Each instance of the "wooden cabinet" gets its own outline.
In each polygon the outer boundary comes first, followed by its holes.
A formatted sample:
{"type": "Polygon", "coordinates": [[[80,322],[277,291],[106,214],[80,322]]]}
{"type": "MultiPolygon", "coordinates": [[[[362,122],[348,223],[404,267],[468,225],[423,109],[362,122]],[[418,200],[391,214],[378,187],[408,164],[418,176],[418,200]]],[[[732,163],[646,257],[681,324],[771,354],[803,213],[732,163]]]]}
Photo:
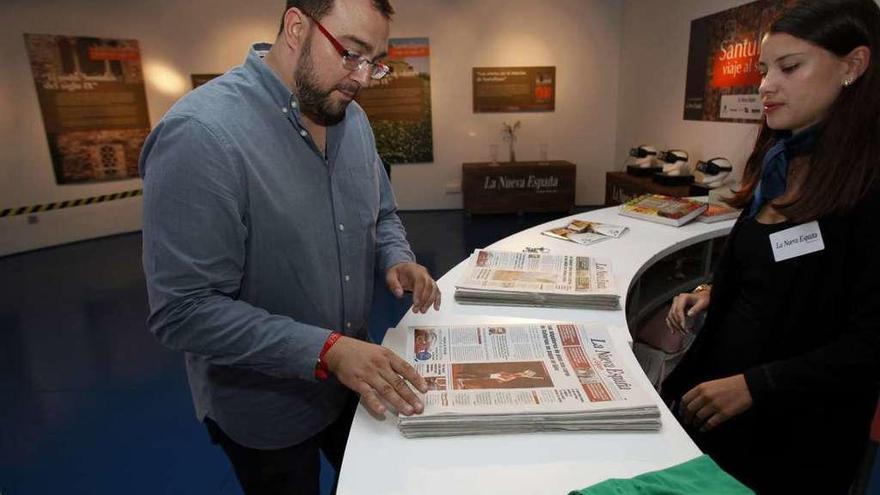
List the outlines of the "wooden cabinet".
{"type": "Polygon", "coordinates": [[[520,162],[492,164],[485,162],[462,164],[462,188],[464,208],[467,213],[485,213],[570,211],[574,208],[576,179],[576,165],[566,161],[552,161],[548,162],[520,162]]]}
{"type": "Polygon", "coordinates": [[[661,185],[653,181],[651,177],[638,177],[622,172],[606,172],[605,201],[606,206],[618,205],[640,195],[651,193],[679,197],[708,195],[709,188],[695,184],[672,186],[661,185]]]}

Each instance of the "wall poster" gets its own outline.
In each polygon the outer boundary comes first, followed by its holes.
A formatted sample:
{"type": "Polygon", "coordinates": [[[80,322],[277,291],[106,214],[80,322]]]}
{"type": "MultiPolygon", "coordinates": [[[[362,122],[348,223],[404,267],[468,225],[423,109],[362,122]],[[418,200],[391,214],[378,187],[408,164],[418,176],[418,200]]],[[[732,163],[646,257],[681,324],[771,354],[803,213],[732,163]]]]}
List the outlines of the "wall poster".
{"type": "Polygon", "coordinates": [[[92,182],[138,177],[138,157],[150,128],[138,41],[38,34],[25,34],[24,39],[32,68],[57,184],[92,182]]]}
{"type": "Polygon", "coordinates": [[[751,123],[760,121],[763,116],[758,89],[761,79],[757,66],[762,36],[786,6],[793,4],[795,0],[760,0],[694,20],[691,25],[684,108],[684,120],[694,120],[751,123]]]}
{"type": "Polygon", "coordinates": [[[392,73],[368,88],[363,88],[356,99],[368,115],[375,136],[378,152],[386,165],[409,163],[429,163],[434,161],[433,152],[430,66],[430,47],[428,38],[391,38],[389,42],[388,55],[384,62],[394,69],[392,73]]]}
{"type": "Polygon", "coordinates": [[[555,66],[547,67],[485,67],[472,69],[473,93],[473,112],[478,113],[519,112],[551,112],[555,110],[555,66]]]}

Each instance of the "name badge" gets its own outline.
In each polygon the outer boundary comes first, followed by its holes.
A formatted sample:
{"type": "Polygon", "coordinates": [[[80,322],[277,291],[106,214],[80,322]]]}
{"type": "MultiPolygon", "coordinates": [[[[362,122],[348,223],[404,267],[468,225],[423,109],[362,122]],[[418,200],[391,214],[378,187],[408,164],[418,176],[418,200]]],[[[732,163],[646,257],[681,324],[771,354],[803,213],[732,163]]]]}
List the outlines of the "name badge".
{"type": "Polygon", "coordinates": [[[824,250],[825,248],[824,243],[818,222],[814,221],[808,223],[796,226],[770,235],[769,237],[775,261],[778,262],[812,253],[824,250]]]}

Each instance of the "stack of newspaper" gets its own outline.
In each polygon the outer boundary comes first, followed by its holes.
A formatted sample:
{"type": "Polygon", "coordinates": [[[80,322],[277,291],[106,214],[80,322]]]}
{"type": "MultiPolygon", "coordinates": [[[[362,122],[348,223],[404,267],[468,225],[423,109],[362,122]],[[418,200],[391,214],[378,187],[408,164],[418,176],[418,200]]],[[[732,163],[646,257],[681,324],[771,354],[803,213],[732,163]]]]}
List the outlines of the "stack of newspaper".
{"type": "Polygon", "coordinates": [[[504,325],[409,327],[405,357],[428,382],[428,391],[422,398],[425,407],[423,414],[408,416],[398,415],[398,426],[403,435],[410,438],[418,437],[567,430],[658,430],[660,426],[659,409],[649,393],[634,378],[636,371],[612,343],[607,325],[594,323],[547,323],[504,325]]]}
{"type": "Polygon", "coordinates": [[[470,257],[465,274],[456,284],[455,299],[461,304],[540,306],[603,309],[618,309],[620,305],[614,282],[610,261],[583,256],[481,250],[477,249],[470,257]]]}

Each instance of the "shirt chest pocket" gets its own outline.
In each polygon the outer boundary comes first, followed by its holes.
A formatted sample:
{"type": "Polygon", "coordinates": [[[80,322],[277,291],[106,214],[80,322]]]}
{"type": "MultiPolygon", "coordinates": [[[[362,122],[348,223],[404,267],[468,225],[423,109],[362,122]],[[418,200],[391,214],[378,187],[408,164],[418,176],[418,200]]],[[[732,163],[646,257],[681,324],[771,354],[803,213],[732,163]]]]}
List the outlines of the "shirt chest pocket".
{"type": "Polygon", "coordinates": [[[341,201],[345,210],[345,216],[351,221],[356,219],[359,227],[369,232],[374,231],[380,208],[380,188],[376,172],[365,167],[350,167],[339,174],[340,183],[341,201]]]}

